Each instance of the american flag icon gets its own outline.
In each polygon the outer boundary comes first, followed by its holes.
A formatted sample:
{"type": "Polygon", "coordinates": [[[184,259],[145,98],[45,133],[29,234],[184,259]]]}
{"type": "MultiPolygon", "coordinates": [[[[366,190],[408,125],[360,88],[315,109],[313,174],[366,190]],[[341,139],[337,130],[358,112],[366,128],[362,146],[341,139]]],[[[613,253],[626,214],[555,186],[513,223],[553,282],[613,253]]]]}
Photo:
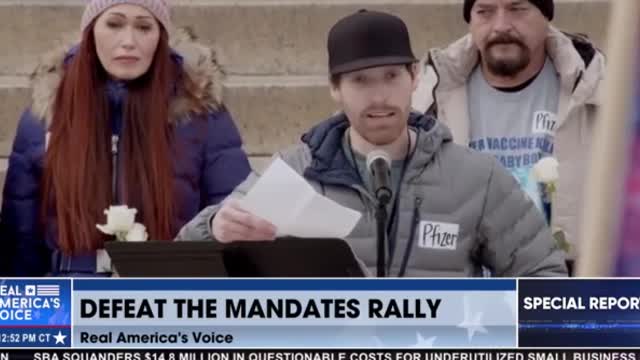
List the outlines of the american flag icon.
{"type": "Polygon", "coordinates": [[[37,285],[36,290],[37,297],[38,296],[59,296],[60,292],[60,286],[58,285],[37,285]]]}

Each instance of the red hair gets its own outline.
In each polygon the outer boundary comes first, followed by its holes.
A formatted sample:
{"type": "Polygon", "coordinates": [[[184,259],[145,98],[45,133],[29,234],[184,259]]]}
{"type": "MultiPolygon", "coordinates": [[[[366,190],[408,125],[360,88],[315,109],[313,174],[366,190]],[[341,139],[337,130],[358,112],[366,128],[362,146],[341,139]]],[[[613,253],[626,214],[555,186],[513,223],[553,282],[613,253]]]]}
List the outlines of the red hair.
{"type": "MultiPolygon", "coordinates": [[[[105,88],[109,77],[98,59],[92,23],[84,33],[77,52],[66,68],[53,105],[53,117],[50,129],[51,137],[44,159],[42,211],[45,227],[53,212],[57,227],[46,228],[55,230],[59,247],[66,254],[77,254],[101,248],[107,237],[97,230],[96,225],[105,223],[104,209],[113,204],[112,184],[111,129],[110,110],[105,88]]],[[[178,74],[178,66],[171,58],[167,32],[161,26],[161,34],[152,64],[146,73],[139,78],[128,82],[126,99],[123,108],[123,130],[120,135],[119,170],[119,201],[138,210],[136,221],[145,225],[151,239],[168,240],[175,237],[173,189],[172,126],[169,121],[169,105],[178,74]]]]}

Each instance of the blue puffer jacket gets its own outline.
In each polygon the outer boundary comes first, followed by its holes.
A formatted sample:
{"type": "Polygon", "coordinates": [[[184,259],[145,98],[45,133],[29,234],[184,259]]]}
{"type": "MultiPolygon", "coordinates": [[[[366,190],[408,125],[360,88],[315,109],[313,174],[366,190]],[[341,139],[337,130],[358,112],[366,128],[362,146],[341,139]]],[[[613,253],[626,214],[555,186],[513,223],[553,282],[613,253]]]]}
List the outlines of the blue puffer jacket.
{"type": "MultiPolygon", "coordinates": [[[[198,44],[188,34],[180,33],[172,38],[173,59],[183,66],[180,81],[184,82],[185,90],[175,97],[170,105],[171,121],[175,126],[174,142],[180,144],[179,159],[174,159],[174,193],[180,204],[177,210],[177,225],[181,226],[192,218],[203,208],[224,199],[250,172],[248,160],[241,147],[241,139],[229,113],[225,109],[221,101],[222,75],[212,50],[198,44]]],[[[51,108],[65,65],[73,54],[73,49],[63,48],[48,54],[37,68],[33,78],[33,101],[20,120],[10,157],[3,195],[1,228],[3,232],[0,242],[0,251],[10,256],[12,264],[4,267],[10,276],[67,276],[96,275],[96,253],[71,256],[66,256],[59,251],[55,234],[55,219],[49,219],[43,227],[40,216],[43,158],[46,146],[47,129],[52,117],[51,108]]],[[[122,105],[127,95],[126,84],[113,82],[107,85],[107,96],[111,107],[113,136],[127,131],[122,119],[122,105]]]]}

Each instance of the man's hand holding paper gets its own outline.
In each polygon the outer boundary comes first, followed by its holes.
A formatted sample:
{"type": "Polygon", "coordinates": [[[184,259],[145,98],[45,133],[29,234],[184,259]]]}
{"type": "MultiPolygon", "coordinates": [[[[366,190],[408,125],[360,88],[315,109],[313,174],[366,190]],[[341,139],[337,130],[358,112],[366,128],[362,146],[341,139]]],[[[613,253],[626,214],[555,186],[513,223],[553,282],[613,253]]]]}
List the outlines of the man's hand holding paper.
{"type": "Polygon", "coordinates": [[[221,242],[271,240],[278,236],[311,237],[344,238],[351,232],[361,217],[361,213],[345,207],[319,194],[299,175],[278,157],[269,167],[254,185],[243,199],[226,202],[212,221],[212,230],[215,237],[221,242]]]}

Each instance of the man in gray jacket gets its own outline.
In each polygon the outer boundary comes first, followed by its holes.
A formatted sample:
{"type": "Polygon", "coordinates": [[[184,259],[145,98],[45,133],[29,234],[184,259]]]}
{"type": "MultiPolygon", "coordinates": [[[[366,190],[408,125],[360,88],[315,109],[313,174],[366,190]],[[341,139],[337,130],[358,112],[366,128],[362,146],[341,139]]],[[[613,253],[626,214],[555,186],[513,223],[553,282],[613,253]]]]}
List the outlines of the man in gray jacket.
{"type": "MultiPolygon", "coordinates": [[[[332,96],[344,111],[322,122],[303,135],[302,143],[277,154],[322,194],[345,206],[361,212],[363,217],[346,240],[360,260],[374,273],[376,265],[376,224],[374,214],[377,204],[365,158],[374,149],[382,149],[391,156],[391,180],[394,195],[388,207],[388,275],[393,276],[428,277],[479,276],[485,266],[496,276],[566,276],[563,253],[557,248],[543,217],[513,178],[493,157],[475,152],[453,143],[449,129],[431,117],[410,112],[411,95],[417,86],[416,60],[411,49],[408,32],[402,20],[390,14],[363,10],[344,18],[334,25],[329,34],[328,46],[332,96]]],[[[244,195],[258,178],[252,174],[222,205],[208,207],[181,230],[177,240],[215,239],[221,242],[274,240],[276,232],[274,226],[242,209],[235,199],[244,195]]]]}

